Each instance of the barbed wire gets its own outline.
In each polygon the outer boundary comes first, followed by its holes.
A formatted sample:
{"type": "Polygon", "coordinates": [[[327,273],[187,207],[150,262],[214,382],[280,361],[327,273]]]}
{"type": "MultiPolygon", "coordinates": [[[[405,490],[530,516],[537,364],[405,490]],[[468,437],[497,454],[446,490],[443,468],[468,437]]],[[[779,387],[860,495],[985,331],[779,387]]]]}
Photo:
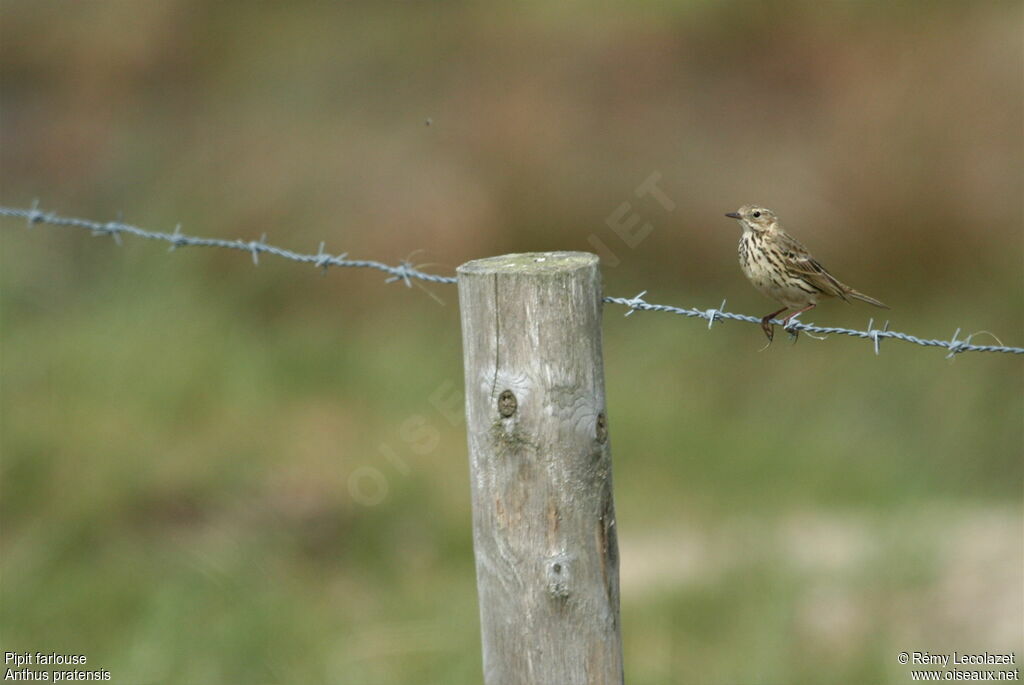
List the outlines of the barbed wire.
{"type": "Polygon", "coordinates": [[[29,227],[39,223],[85,229],[91,231],[93,235],[110,235],[120,246],[122,233],[146,239],[169,242],[171,251],[181,247],[213,247],[239,250],[251,254],[254,264],[259,264],[259,255],[264,253],[303,263],[311,264],[326,269],[332,266],[376,269],[392,275],[386,282],[402,281],[411,288],[411,278],[436,283],[457,283],[457,278],[423,272],[417,269],[408,261],[404,261],[395,266],[372,260],[349,260],[346,253],[332,255],[325,252],[325,243],[321,242],[317,254],[303,254],[268,244],[265,233],[258,241],[234,240],[196,237],[182,234],[180,223],[172,233],[150,231],[118,221],[102,223],[84,219],[63,216],[50,212],[41,212],[35,204],[30,209],[23,209],[0,206],[0,216],[18,217],[25,218],[29,227]]]}
{"type": "MultiPolygon", "coordinates": [[[[879,329],[874,328],[874,319],[870,320],[866,331],[855,330],[839,327],[824,327],[798,322],[771,319],[772,323],[782,326],[788,332],[805,332],[809,334],[826,336],[832,334],[844,335],[871,340],[876,355],[880,353],[880,341],[888,338],[912,343],[923,346],[940,347],[949,350],[948,358],[966,351],[987,352],[1000,352],[1014,354],[1024,354],[1024,348],[999,345],[977,345],[970,343],[973,336],[983,333],[993,335],[986,331],[971,334],[962,340],[958,339],[961,329],[957,329],[950,340],[925,339],[908,334],[888,330],[888,321],[879,329]]],[[[658,311],[707,320],[709,329],[716,320],[733,320],[761,324],[761,318],[724,311],[725,301],[717,308],[704,310],[683,308],[667,305],[646,303],[642,298],[646,290],[633,298],[605,297],[604,301],[629,307],[628,316],[635,311],[658,311]]]]}
{"type": "MultiPolygon", "coordinates": [[[[269,254],[293,261],[314,265],[326,271],[329,267],[371,268],[389,274],[388,283],[400,281],[410,288],[413,280],[449,284],[457,283],[457,277],[423,272],[406,259],[393,266],[374,260],[353,260],[345,253],[334,255],[325,252],[325,243],[321,242],[317,254],[304,254],[268,244],[265,233],[258,241],[233,240],[190,236],[182,233],[180,223],[171,233],[146,230],[120,221],[99,222],[41,211],[36,202],[27,209],[0,206],[0,216],[23,218],[30,228],[36,224],[71,227],[88,230],[94,235],[108,235],[121,245],[121,234],[170,243],[169,251],[184,247],[210,247],[239,250],[251,254],[254,264],[259,264],[259,254],[269,254]]],[[[1024,355],[1024,348],[1000,345],[978,345],[971,342],[973,336],[988,332],[978,332],[959,340],[961,329],[957,329],[950,340],[926,339],[888,329],[888,321],[880,328],[874,328],[874,319],[870,320],[866,331],[835,327],[825,327],[807,324],[792,319],[787,323],[773,319],[774,324],[782,325],[791,335],[800,332],[823,336],[834,334],[850,336],[872,341],[875,354],[879,354],[881,339],[893,339],[928,347],[938,347],[948,350],[947,358],[965,352],[994,352],[1024,355]]],[[[625,317],[637,311],[664,312],[708,321],[709,330],[716,321],[730,320],[761,324],[761,318],[724,311],[725,301],[719,307],[705,310],[645,302],[646,290],[631,298],[604,296],[604,302],[628,307],[625,317]]]]}

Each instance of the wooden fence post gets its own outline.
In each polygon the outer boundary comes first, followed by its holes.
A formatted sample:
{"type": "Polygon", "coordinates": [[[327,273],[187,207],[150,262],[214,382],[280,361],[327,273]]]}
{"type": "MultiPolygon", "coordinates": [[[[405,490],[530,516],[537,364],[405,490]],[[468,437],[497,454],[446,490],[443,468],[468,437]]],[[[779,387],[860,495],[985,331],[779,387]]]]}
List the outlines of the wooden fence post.
{"type": "Polygon", "coordinates": [[[457,268],[463,338],[468,438],[471,476],[474,545],[481,623],[485,684],[490,685],[600,685],[623,683],[619,606],[618,558],[601,346],[601,291],[597,256],[589,253],[555,252],[501,256],[473,261],[457,268]]]}

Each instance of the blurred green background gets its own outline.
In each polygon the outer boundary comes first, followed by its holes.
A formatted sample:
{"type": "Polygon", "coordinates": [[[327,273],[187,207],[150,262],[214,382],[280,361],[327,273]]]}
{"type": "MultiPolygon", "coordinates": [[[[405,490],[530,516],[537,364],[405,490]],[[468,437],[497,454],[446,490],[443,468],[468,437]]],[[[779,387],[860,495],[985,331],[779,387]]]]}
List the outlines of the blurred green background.
{"type": "MultiPolygon", "coordinates": [[[[0,7],[0,204],[51,210],[101,221],[117,218],[154,230],[267,241],[300,251],[327,250],[394,263],[406,258],[444,275],[466,260],[513,251],[588,250],[602,254],[606,294],[670,303],[763,315],[773,307],[746,283],[735,260],[738,226],[721,215],[747,202],[765,204],[840,278],[891,305],[891,328],[931,338],[989,330],[1006,344],[1024,345],[1024,132],[1024,11],[1020,2],[837,2],[431,3],[65,2],[5,0],[0,7]],[[609,227],[609,216],[624,204],[654,230],[631,248],[609,227]],[[634,191],[655,172],[673,210],[634,191]]],[[[86,231],[0,220],[2,360],[1,649],[82,653],[122,683],[479,683],[481,670],[470,519],[457,296],[453,286],[385,284],[378,272],[316,269],[266,256],[256,268],[242,252],[192,249],[167,254],[165,246],[127,237],[121,248],[86,231]]],[[[899,651],[1018,651],[1024,647],[1023,413],[1021,359],[885,343],[876,358],[869,343],[848,338],[765,342],[756,325],[697,321],[607,308],[604,346],[622,564],[622,622],[629,683],[908,683],[899,651]]],[[[803,320],[862,329],[880,310],[830,302],[803,320]]]]}

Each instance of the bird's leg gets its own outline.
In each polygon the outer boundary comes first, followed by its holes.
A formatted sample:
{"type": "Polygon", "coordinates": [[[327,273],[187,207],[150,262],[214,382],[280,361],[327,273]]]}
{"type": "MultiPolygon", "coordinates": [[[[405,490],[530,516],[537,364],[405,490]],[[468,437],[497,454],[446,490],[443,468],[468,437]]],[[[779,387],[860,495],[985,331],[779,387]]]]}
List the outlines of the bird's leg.
{"type": "Polygon", "coordinates": [[[788,315],[781,320],[781,321],[786,329],[793,337],[795,342],[799,334],[795,329],[791,330],[789,328],[790,323],[794,318],[803,313],[812,309],[816,306],[816,303],[812,303],[806,307],[788,315]]]}
{"type": "Polygon", "coordinates": [[[788,308],[784,307],[781,309],[765,316],[761,320],[762,329],[768,339],[770,345],[772,341],[774,332],[773,327],[770,321],[776,316],[788,308]]]}

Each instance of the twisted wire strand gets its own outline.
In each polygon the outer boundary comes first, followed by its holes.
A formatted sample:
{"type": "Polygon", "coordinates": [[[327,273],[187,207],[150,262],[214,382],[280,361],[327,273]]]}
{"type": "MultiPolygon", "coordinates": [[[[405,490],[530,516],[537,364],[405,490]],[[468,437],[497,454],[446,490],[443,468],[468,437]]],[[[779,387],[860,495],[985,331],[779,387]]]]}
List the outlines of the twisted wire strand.
{"type": "MultiPolygon", "coordinates": [[[[169,243],[171,251],[181,247],[212,247],[238,250],[251,254],[254,264],[259,264],[259,254],[269,254],[297,262],[311,264],[325,270],[330,267],[368,268],[388,273],[387,283],[400,281],[410,288],[413,280],[450,284],[457,283],[457,278],[421,271],[406,260],[394,266],[377,261],[348,259],[347,253],[333,255],[326,252],[322,241],[316,254],[305,254],[268,244],[265,235],[258,241],[235,240],[189,236],[181,233],[179,224],[172,233],[151,231],[118,221],[99,222],[41,211],[35,202],[31,208],[0,207],[0,216],[25,219],[29,227],[39,224],[87,229],[94,235],[109,235],[120,245],[122,234],[169,243]]],[[[792,320],[785,325],[780,320],[772,320],[775,324],[784,326],[787,331],[823,335],[837,334],[870,340],[877,356],[881,339],[893,339],[928,347],[939,347],[949,351],[948,357],[965,352],[992,352],[1024,355],[1024,348],[1000,345],[976,345],[971,342],[974,333],[961,340],[959,327],[950,340],[927,339],[900,332],[888,330],[888,322],[880,329],[874,328],[872,319],[866,331],[835,327],[823,327],[792,320]]],[[[645,290],[633,298],[603,297],[604,302],[627,307],[626,317],[637,311],[662,312],[707,320],[710,329],[716,321],[730,320],[761,324],[761,318],[724,311],[725,301],[718,307],[704,310],[645,302],[645,290]]]]}
{"type": "Polygon", "coordinates": [[[332,255],[324,251],[325,244],[321,242],[319,252],[315,254],[304,254],[265,243],[266,235],[257,241],[251,241],[196,237],[182,234],[179,226],[171,233],[150,231],[118,221],[101,223],[85,219],[61,216],[55,213],[42,212],[36,207],[25,209],[0,207],[0,216],[25,218],[29,226],[40,223],[56,226],[74,227],[89,230],[95,235],[109,235],[120,245],[120,235],[127,234],[146,239],[168,242],[171,250],[183,247],[210,247],[240,250],[251,254],[255,265],[259,263],[259,254],[270,254],[297,262],[311,264],[325,269],[332,266],[376,269],[392,275],[386,282],[403,281],[407,286],[411,286],[410,278],[437,283],[457,283],[457,278],[420,271],[408,262],[404,261],[395,266],[372,260],[353,260],[347,258],[347,253],[332,255]]]}
{"type": "MultiPolygon", "coordinates": [[[[958,327],[951,340],[926,339],[904,333],[888,330],[887,325],[881,329],[873,329],[873,319],[869,324],[868,330],[864,331],[837,327],[823,327],[791,320],[786,324],[776,318],[771,323],[784,326],[785,330],[823,335],[838,334],[871,340],[878,355],[880,340],[889,338],[928,347],[939,347],[949,350],[951,356],[964,352],[997,352],[1013,354],[1024,354],[1024,348],[999,345],[977,345],[971,343],[973,333],[962,340],[958,339],[960,332],[958,327]]],[[[665,312],[693,318],[701,318],[709,321],[709,329],[716,320],[734,320],[760,324],[762,319],[752,316],[732,313],[716,308],[705,310],[681,308],[669,305],[648,303],[642,299],[646,291],[633,298],[605,297],[603,301],[628,307],[627,317],[635,311],[650,311],[665,312]]]]}

